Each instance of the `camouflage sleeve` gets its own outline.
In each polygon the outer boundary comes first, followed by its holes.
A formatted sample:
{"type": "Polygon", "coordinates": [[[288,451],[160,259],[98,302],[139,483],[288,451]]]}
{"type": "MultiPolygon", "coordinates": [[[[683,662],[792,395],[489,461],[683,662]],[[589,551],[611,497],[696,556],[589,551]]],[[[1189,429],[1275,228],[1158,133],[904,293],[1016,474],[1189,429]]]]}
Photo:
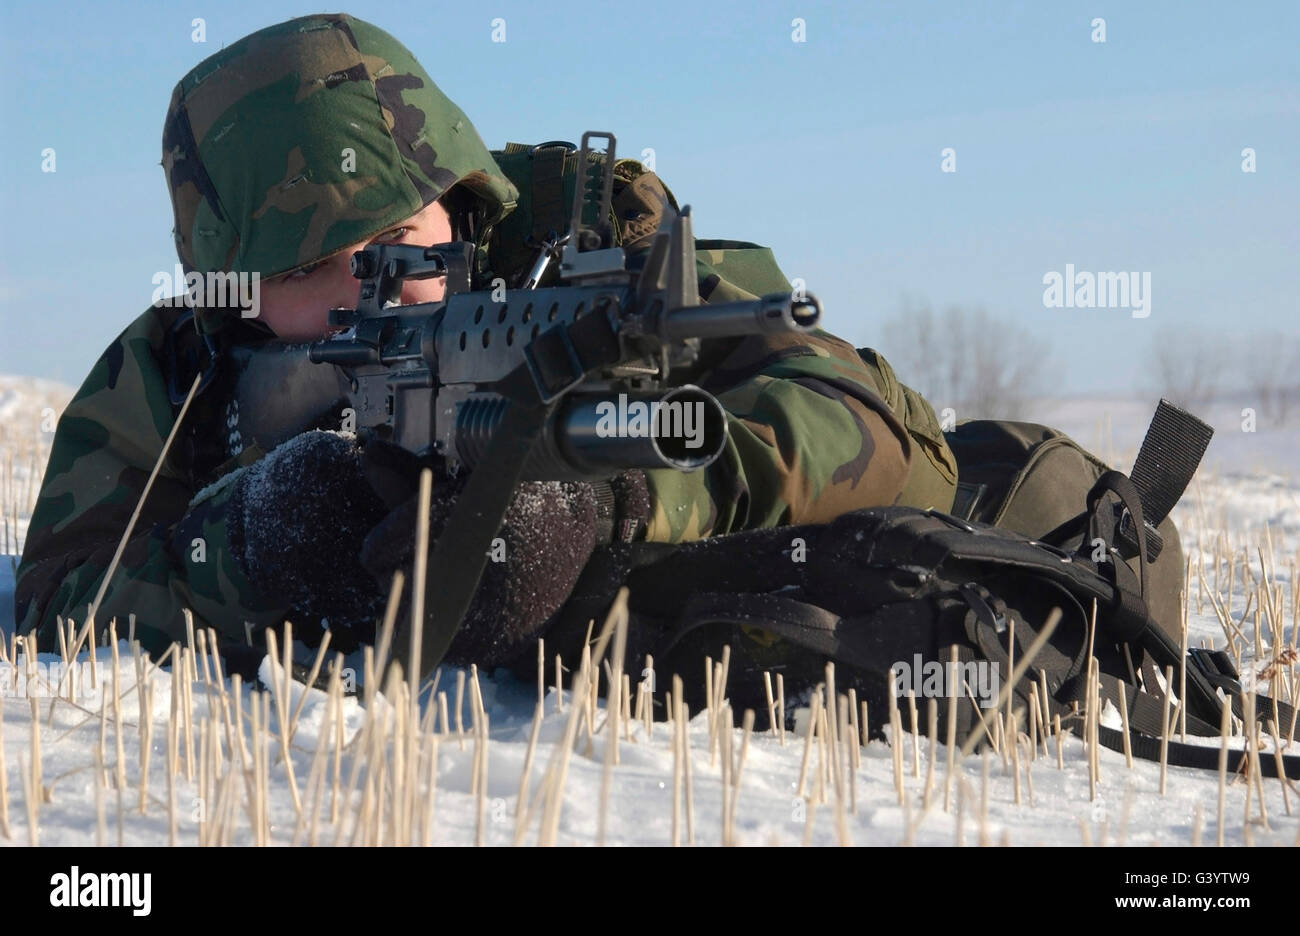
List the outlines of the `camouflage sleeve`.
{"type": "MultiPolygon", "coordinates": [[[[83,622],[175,418],[158,358],[164,331],[162,318],[151,309],[129,326],[103,354],[61,417],[17,573],[15,608],[20,633],[36,632],[43,647],[57,648],[56,617],[83,622]]],[[[183,609],[192,609],[198,626],[209,625],[226,634],[242,634],[244,621],[272,623],[284,613],[254,594],[226,551],[223,506],[226,492],[217,486],[191,510],[194,491],[171,457],[160,470],[96,616],[100,633],[116,617],[119,635],[126,636],[128,615],[136,614],[136,635],[146,649],[156,654],[185,633],[183,609]],[[186,518],[183,554],[173,545],[181,518],[186,518]]]]}
{"type": "MultiPolygon", "coordinates": [[[[646,539],[675,543],[753,528],[822,521],[861,507],[895,504],[950,510],[956,479],[956,464],[927,402],[897,381],[884,359],[820,331],[814,334],[753,337],[743,340],[701,380],[728,411],[729,438],[722,456],[706,470],[691,473],[648,471],[652,510],[646,539]]],[[[722,251],[705,251],[701,272],[701,293],[718,302],[752,295],[707,266],[722,251]]],[[[787,284],[758,282],[762,292],[789,288],[787,284]]],[[[741,254],[762,250],[746,244],[741,254]]]]}
{"type": "Polygon", "coordinates": [[[745,340],[723,363],[722,370],[746,375],[722,389],[710,386],[728,414],[729,437],[721,457],[705,470],[687,473],[666,470],[647,472],[652,507],[647,540],[679,542],[752,528],[825,521],[857,507],[895,503],[903,489],[915,454],[908,434],[878,396],[852,346],[826,334],[745,340]]]}
{"type": "MultiPolygon", "coordinates": [[[[929,403],[899,382],[883,357],[822,332],[816,334],[754,337],[734,342],[696,381],[716,395],[728,413],[729,437],[722,455],[708,468],[691,474],[668,470],[646,472],[652,507],[645,537],[652,541],[679,542],[748,529],[828,520],[844,512],[872,505],[899,504],[949,510],[956,484],[956,464],[929,403]]],[[[702,302],[723,302],[792,289],[768,249],[748,242],[697,240],[697,275],[702,302]]],[[[629,251],[646,249],[657,231],[680,206],[659,177],[631,159],[617,163],[614,206],[622,245],[629,251]]]]}

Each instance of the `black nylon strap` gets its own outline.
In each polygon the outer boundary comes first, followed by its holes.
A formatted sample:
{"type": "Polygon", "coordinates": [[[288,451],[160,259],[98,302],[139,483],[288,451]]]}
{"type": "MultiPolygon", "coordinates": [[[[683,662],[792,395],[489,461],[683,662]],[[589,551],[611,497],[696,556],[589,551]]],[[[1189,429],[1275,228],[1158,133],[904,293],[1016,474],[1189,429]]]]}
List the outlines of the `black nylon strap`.
{"type": "MultiPolygon", "coordinates": [[[[446,654],[470,606],[489,557],[490,548],[519,483],[527,457],[556,404],[523,404],[512,401],[488,446],[482,467],[472,472],[428,558],[424,598],[425,609],[417,685],[423,681],[446,654]]],[[[402,627],[406,639],[397,639],[394,655],[409,676],[413,662],[409,658],[409,631],[402,627]]]]}
{"type": "MultiPolygon", "coordinates": [[[[1101,693],[1103,698],[1117,705],[1119,691],[1125,692],[1130,727],[1133,731],[1157,737],[1163,735],[1164,695],[1157,689],[1144,691],[1138,687],[1122,683],[1110,676],[1102,675],[1101,693]]],[[[1185,714],[1185,722],[1190,733],[1197,736],[1210,737],[1219,734],[1218,726],[1193,715],[1190,711],[1185,714]]],[[[1144,672],[1144,681],[1149,681],[1151,677],[1144,672]]]]}
{"type": "MultiPolygon", "coordinates": [[[[1217,770],[1220,756],[1220,747],[1193,745],[1170,740],[1167,745],[1166,762],[1169,766],[1217,770]]],[[[1130,749],[1134,756],[1151,761],[1160,761],[1161,739],[1130,731],[1130,749]]],[[[1098,739],[1106,748],[1123,752],[1123,733],[1119,730],[1098,725],[1098,739]]],[[[1229,749],[1227,757],[1227,770],[1232,773],[1243,772],[1247,754],[1241,750],[1229,749]]],[[[1261,772],[1265,777],[1274,779],[1278,777],[1276,756],[1261,752],[1259,756],[1261,772]]],[[[1300,780],[1300,758],[1295,755],[1282,755],[1282,768],[1288,778],[1300,780]]]]}
{"type": "Polygon", "coordinates": [[[874,661],[856,659],[856,655],[841,645],[835,633],[841,618],[830,611],[809,603],[773,594],[695,593],[688,599],[681,615],[682,622],[656,651],[655,658],[662,659],[687,635],[702,626],[717,623],[759,627],[786,638],[798,645],[831,658],[840,657],[851,663],[870,668],[874,661]]]}
{"type": "Polygon", "coordinates": [[[1162,628],[1152,620],[1145,599],[1148,583],[1147,529],[1144,519],[1142,500],[1134,483],[1122,473],[1112,470],[1102,474],[1089,492],[1086,503],[1090,535],[1095,536],[1104,533],[1103,498],[1106,493],[1114,493],[1130,516],[1138,547],[1137,554],[1140,592],[1135,595],[1132,587],[1124,587],[1124,578],[1132,574],[1127,564],[1117,560],[1106,564],[1104,569],[1115,585],[1120,607],[1107,620],[1107,634],[1118,643],[1138,645],[1159,666],[1185,666],[1189,717],[1195,712],[1208,719],[1219,707],[1214,688],[1198,669],[1189,666],[1162,628]]]}
{"type": "MultiPolygon", "coordinates": [[[[1125,692],[1128,714],[1130,749],[1134,756],[1155,761],[1160,759],[1160,740],[1164,733],[1164,699],[1156,689],[1154,694],[1123,683],[1105,674],[1101,678],[1101,697],[1117,705],[1119,691],[1125,692]]],[[[1169,765],[1214,770],[1218,770],[1219,748],[1215,746],[1192,745],[1170,740],[1167,747],[1166,761],[1169,765]]],[[[1219,736],[1219,727],[1186,712],[1186,722],[1189,733],[1201,737],[1219,736]]],[[[1123,734],[1121,730],[1098,726],[1098,739],[1105,747],[1123,752],[1123,734]]],[[[1300,756],[1284,755],[1282,759],[1284,774],[1293,779],[1300,779],[1300,756]]],[[[1270,779],[1278,776],[1276,758],[1272,755],[1260,753],[1261,772],[1270,779]]],[[[1229,750],[1228,769],[1235,773],[1241,770],[1245,757],[1244,752],[1229,750]]],[[[1270,718],[1274,699],[1257,695],[1257,705],[1267,706],[1256,712],[1266,712],[1270,718]]],[[[1241,714],[1241,698],[1237,692],[1229,696],[1234,712],[1241,714]]],[[[1148,661],[1144,667],[1144,679],[1154,685],[1154,669],[1148,661]]],[[[1286,722],[1288,706],[1278,700],[1279,718],[1286,722]]],[[[1285,736],[1286,724],[1278,729],[1279,736],[1285,736]]]]}
{"type": "MultiPolygon", "coordinates": [[[[860,658],[849,644],[842,643],[835,635],[841,618],[827,610],[808,603],[775,595],[697,593],[688,600],[682,624],[656,652],[656,659],[663,659],[684,636],[701,626],[716,623],[761,627],[815,652],[871,670],[879,661],[860,658]]],[[[1163,719],[1163,700],[1125,685],[1129,712],[1130,749],[1135,757],[1159,762],[1163,719]]],[[[1165,761],[1171,766],[1218,770],[1219,748],[1169,741],[1165,761]]],[[[1122,731],[1098,725],[1098,739],[1105,747],[1122,752],[1124,748],[1122,731]]],[[[1187,713],[1188,728],[1195,735],[1210,737],[1219,734],[1215,727],[1187,713]]],[[[1102,675],[1101,697],[1116,703],[1120,684],[1113,677],[1102,675]]],[[[1290,779],[1300,779],[1300,755],[1283,755],[1283,771],[1290,779]]],[[[1261,753],[1260,764],[1264,777],[1278,777],[1276,757],[1261,753]]],[[[1229,750],[1227,764],[1232,773],[1242,771],[1245,752],[1229,750]]],[[[1006,653],[994,639],[992,656],[1006,666],[1006,653]]],[[[978,631],[986,628],[974,608],[967,619],[978,631]]],[[[1051,707],[1058,712],[1069,709],[1069,700],[1051,699],[1051,707]]],[[[964,657],[973,658],[969,648],[961,648],[964,657]]],[[[1273,700],[1261,697],[1271,708],[1273,700]]]]}
{"type": "MultiPolygon", "coordinates": [[[[1090,518],[1090,531],[1093,537],[1099,537],[1111,546],[1111,538],[1103,528],[1104,524],[1101,509],[1102,499],[1106,493],[1114,493],[1133,518],[1139,549],[1138,559],[1140,593],[1136,596],[1132,595],[1131,590],[1119,589],[1120,599],[1126,618],[1150,622],[1144,600],[1148,589],[1148,578],[1146,544],[1146,535],[1141,498],[1131,480],[1121,472],[1110,470],[1100,476],[1088,493],[1086,501],[1086,510],[1090,518]]],[[[1108,564],[1112,572],[1118,574],[1118,562],[1108,564]]],[[[1127,642],[1132,636],[1117,635],[1120,640],[1127,642]]],[[[1115,581],[1118,586],[1119,581],[1116,576],[1115,581]]]]}
{"type": "MultiPolygon", "coordinates": [[[[1294,708],[1287,703],[1266,695],[1257,693],[1255,697],[1255,718],[1261,721],[1273,721],[1274,705],[1277,709],[1278,717],[1277,732],[1280,738],[1286,739],[1294,718],[1294,708]]],[[[1230,695],[1233,712],[1239,719],[1245,720],[1243,697],[1244,693],[1238,690],[1230,695]]]]}
{"type": "Polygon", "coordinates": [[[1206,423],[1165,399],[1161,399],[1131,469],[1130,476],[1146,512],[1146,519],[1153,527],[1159,524],[1173,509],[1190,483],[1215,431],[1206,423]]]}
{"type": "MultiPolygon", "coordinates": [[[[534,374],[526,360],[494,387],[509,400],[503,419],[494,431],[479,468],[472,472],[429,556],[424,599],[425,611],[418,678],[421,683],[445,656],[471,604],[489,557],[490,548],[519,484],[528,455],[540,437],[562,397],[551,398],[549,386],[538,387],[536,380],[564,376],[557,349],[561,344],[577,354],[569,376],[577,379],[596,368],[617,361],[621,349],[608,318],[596,311],[573,322],[552,327],[533,342],[547,351],[537,356],[547,374],[534,374]]],[[[394,657],[410,675],[409,632],[397,641],[394,657]]]]}

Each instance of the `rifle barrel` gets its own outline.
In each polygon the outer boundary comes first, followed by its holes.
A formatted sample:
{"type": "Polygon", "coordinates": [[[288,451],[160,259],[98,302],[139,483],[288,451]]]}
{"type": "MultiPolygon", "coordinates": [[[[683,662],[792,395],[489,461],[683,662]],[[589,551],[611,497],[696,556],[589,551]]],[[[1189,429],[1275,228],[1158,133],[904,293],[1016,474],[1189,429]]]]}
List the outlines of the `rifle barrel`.
{"type": "Polygon", "coordinates": [[[812,294],[773,293],[754,300],[740,300],[709,305],[695,306],[671,310],[664,317],[662,331],[664,337],[671,340],[726,337],[746,334],[803,333],[812,331],[820,321],[821,309],[819,301],[812,294]]]}

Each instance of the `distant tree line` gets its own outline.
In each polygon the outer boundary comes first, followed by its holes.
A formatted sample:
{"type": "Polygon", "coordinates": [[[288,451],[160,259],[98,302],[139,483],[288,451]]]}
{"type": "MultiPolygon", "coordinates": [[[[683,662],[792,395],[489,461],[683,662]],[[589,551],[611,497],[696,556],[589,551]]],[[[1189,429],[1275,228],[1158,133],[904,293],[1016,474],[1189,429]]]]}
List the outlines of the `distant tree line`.
{"type": "Polygon", "coordinates": [[[905,297],[899,314],[884,324],[877,348],[893,366],[901,381],[921,393],[938,412],[951,407],[959,418],[1032,418],[1031,403],[1041,392],[1048,361],[1048,346],[1008,320],[995,317],[982,308],[951,306],[937,314],[928,303],[905,297]]]}
{"type": "Polygon", "coordinates": [[[1244,336],[1167,326],[1153,336],[1151,360],[1155,361],[1157,388],[1162,395],[1193,411],[1230,396],[1255,410],[1261,424],[1285,425],[1291,413],[1300,412],[1300,336],[1280,332],[1260,333],[1244,336]]]}

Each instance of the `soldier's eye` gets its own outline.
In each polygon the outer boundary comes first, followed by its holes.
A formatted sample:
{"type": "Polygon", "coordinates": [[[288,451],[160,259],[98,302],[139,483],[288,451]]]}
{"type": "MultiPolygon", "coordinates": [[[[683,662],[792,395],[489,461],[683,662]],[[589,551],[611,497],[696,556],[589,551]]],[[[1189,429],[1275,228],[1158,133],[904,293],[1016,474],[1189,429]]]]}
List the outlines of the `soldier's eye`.
{"type": "Polygon", "coordinates": [[[374,238],[374,242],[395,242],[400,240],[409,231],[409,227],[400,227],[381,234],[374,238]]]}
{"type": "Polygon", "coordinates": [[[294,271],[289,274],[285,279],[292,280],[300,280],[306,278],[322,265],[322,262],[318,262],[309,264],[294,271]]]}

